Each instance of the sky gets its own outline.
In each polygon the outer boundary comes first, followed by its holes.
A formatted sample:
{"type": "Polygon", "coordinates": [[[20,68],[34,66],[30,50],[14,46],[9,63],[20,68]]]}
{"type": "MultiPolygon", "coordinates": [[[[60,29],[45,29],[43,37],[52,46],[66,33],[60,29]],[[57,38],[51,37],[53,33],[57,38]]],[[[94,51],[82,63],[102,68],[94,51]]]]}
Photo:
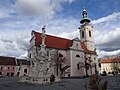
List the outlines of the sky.
{"type": "Polygon", "coordinates": [[[93,32],[94,41],[96,50],[99,58],[106,56],[113,55],[120,55],[120,4],[120,0],[0,0],[0,55],[7,56],[13,56],[19,58],[23,58],[27,56],[27,51],[29,47],[29,42],[31,35],[31,31],[34,30],[40,32],[41,32],[41,30],[42,26],[46,25],[46,33],[52,35],[70,39],[74,39],[75,37],[79,37],[79,32],[78,28],[81,24],[79,23],[82,18],[82,13],[83,7],[85,7],[88,13],[88,17],[91,19],[91,23],[94,27],[93,32]]]}

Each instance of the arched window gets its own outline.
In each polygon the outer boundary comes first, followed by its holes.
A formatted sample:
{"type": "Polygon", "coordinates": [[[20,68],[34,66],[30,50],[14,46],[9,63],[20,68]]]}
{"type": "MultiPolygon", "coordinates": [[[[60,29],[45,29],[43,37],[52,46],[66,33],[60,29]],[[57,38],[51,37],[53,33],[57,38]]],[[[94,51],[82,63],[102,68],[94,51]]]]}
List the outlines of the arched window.
{"type": "Polygon", "coordinates": [[[59,57],[63,57],[63,55],[61,54],[59,54],[59,57]]]}
{"type": "Polygon", "coordinates": [[[84,31],[82,31],[82,38],[84,38],[84,31]]]}
{"type": "Polygon", "coordinates": [[[76,57],[80,57],[77,53],[76,57]]]}
{"type": "Polygon", "coordinates": [[[89,31],[89,35],[91,38],[91,31],[89,31]]]}
{"type": "Polygon", "coordinates": [[[77,70],[79,70],[80,69],[79,62],[77,65],[77,70]]]}
{"type": "Polygon", "coordinates": [[[29,55],[29,58],[31,58],[31,52],[29,55]]]}

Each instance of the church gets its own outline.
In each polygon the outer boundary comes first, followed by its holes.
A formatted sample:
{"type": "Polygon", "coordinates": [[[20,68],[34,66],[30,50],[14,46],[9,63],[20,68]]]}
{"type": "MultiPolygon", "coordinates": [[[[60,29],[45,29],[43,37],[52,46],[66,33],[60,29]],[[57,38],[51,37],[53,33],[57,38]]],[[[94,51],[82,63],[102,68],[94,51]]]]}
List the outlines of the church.
{"type": "MultiPolygon", "coordinates": [[[[56,76],[58,72],[62,77],[79,77],[91,75],[96,73],[97,72],[98,64],[96,49],[94,48],[93,31],[93,27],[90,23],[90,19],[87,17],[87,13],[86,9],[83,9],[82,16],[82,20],[80,22],[81,24],[79,28],[80,38],[76,37],[74,39],[70,40],[71,39],[62,38],[58,36],[58,37],[46,34],[45,39],[45,48],[47,52],[47,54],[48,58],[51,54],[50,55],[50,50],[55,50],[57,51],[58,59],[61,58],[62,58],[63,61],[58,63],[59,70],[56,69],[58,68],[54,68],[54,73],[56,76]]],[[[36,58],[35,55],[36,53],[37,55],[37,50],[39,51],[41,47],[40,46],[42,43],[42,34],[41,32],[37,32],[33,30],[32,29],[30,43],[30,48],[28,50],[28,56],[30,61],[30,65],[34,64],[33,63],[34,58],[36,58]]]]}

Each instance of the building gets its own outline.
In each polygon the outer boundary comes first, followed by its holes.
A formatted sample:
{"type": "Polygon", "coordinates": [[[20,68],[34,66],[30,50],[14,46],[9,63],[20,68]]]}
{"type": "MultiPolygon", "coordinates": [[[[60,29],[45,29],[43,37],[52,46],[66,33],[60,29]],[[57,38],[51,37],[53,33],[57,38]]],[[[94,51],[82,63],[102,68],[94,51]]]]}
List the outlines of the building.
{"type": "MultiPolygon", "coordinates": [[[[90,23],[90,19],[87,16],[87,11],[84,9],[82,13],[83,19],[80,21],[81,25],[79,28],[80,30],[80,39],[77,37],[71,40],[70,39],[62,38],[46,34],[45,42],[47,54],[49,58],[50,56],[50,51],[53,50],[57,50],[59,55],[59,57],[64,57],[64,61],[61,63],[60,63],[58,67],[60,67],[58,71],[60,71],[61,76],[69,76],[76,77],[89,75],[94,74],[97,70],[98,63],[97,59],[97,55],[94,47],[93,32],[93,27],[90,23]]],[[[30,43],[30,47],[28,51],[28,56],[30,61],[30,65],[33,65],[33,61],[36,57],[35,54],[39,51],[41,47],[40,46],[42,43],[42,33],[32,30],[31,35],[30,43]]],[[[56,67],[55,69],[56,71],[53,73],[57,74],[57,69],[56,67]]]]}
{"type": "Polygon", "coordinates": [[[16,62],[15,57],[10,57],[0,56],[0,75],[5,76],[15,76],[16,68],[16,62]]]}
{"type": "Polygon", "coordinates": [[[111,73],[118,71],[116,72],[120,73],[120,57],[109,57],[111,58],[107,58],[101,59],[101,75],[105,70],[107,74],[108,72],[108,74],[111,73]]]}
{"type": "Polygon", "coordinates": [[[17,60],[16,71],[16,75],[20,77],[26,75],[30,74],[29,73],[30,66],[30,62],[24,59],[15,59],[17,60]]]}

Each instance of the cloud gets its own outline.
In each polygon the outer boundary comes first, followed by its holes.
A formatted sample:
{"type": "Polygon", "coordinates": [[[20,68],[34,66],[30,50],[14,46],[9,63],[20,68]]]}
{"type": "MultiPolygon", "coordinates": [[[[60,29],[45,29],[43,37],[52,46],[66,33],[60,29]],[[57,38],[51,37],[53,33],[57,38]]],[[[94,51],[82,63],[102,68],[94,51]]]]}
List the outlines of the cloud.
{"type": "Polygon", "coordinates": [[[117,21],[120,21],[120,12],[115,12],[107,16],[100,18],[96,20],[93,20],[91,23],[96,27],[95,30],[103,30],[101,31],[106,30],[104,31],[112,30],[117,28],[120,27],[119,24],[120,26],[120,23],[117,21]]]}
{"type": "Polygon", "coordinates": [[[107,21],[114,20],[119,17],[120,17],[120,12],[116,13],[114,13],[105,17],[99,18],[101,19],[93,20],[92,22],[93,24],[97,24],[102,23],[107,21]]]}
{"type": "Polygon", "coordinates": [[[72,39],[76,37],[77,35],[79,38],[79,33],[78,29],[79,25],[80,27],[79,20],[73,18],[69,18],[63,19],[65,18],[58,18],[60,19],[56,19],[52,20],[48,23],[46,28],[47,32],[48,33],[52,35],[53,35],[66,38],[72,39]],[[47,28],[48,26],[48,30],[47,28]]]}
{"type": "Polygon", "coordinates": [[[20,58],[27,59],[28,54],[27,50],[26,52],[22,54],[17,58],[20,58]]]}
{"type": "Polygon", "coordinates": [[[10,56],[17,56],[17,57],[21,54],[22,54],[26,51],[28,50],[29,46],[30,32],[26,30],[24,31],[11,31],[7,30],[5,31],[0,31],[0,43],[1,49],[0,47],[0,52],[6,54],[10,56]]]}
{"type": "Polygon", "coordinates": [[[71,3],[75,0],[17,0],[16,5],[16,7],[19,13],[24,16],[34,16],[41,17],[43,19],[44,18],[48,18],[49,19],[53,18],[53,17],[57,11],[61,11],[62,9],[61,3],[63,3],[67,2],[71,3]]]}
{"type": "Polygon", "coordinates": [[[116,13],[114,13],[105,17],[103,17],[97,20],[93,20],[92,22],[94,26],[94,37],[95,45],[98,50],[98,54],[100,57],[103,56],[113,55],[117,54],[115,55],[119,54],[120,44],[120,38],[119,40],[120,36],[120,12],[116,13]]]}
{"type": "Polygon", "coordinates": [[[108,56],[120,55],[120,49],[118,50],[117,50],[109,52],[104,51],[100,50],[97,50],[98,57],[100,58],[108,56]]]}
{"type": "MultiPolygon", "coordinates": [[[[29,44],[30,34],[33,26],[35,30],[36,31],[40,31],[42,26],[45,20],[45,22],[47,27],[46,28],[47,34],[49,34],[61,37],[72,39],[76,37],[79,37],[79,32],[78,28],[80,25],[79,20],[74,18],[68,17],[66,18],[60,17],[57,19],[56,20],[54,16],[58,16],[56,12],[60,12],[63,9],[62,4],[65,3],[71,4],[71,3],[75,1],[76,0],[17,0],[15,4],[16,5],[9,3],[7,5],[3,6],[5,8],[1,8],[0,11],[0,28],[1,26],[0,35],[0,46],[1,46],[0,50],[0,54],[3,55],[9,55],[19,57],[24,57],[27,49],[29,48],[29,44]],[[46,22],[46,20],[49,19],[49,23],[48,21],[46,22]]],[[[120,12],[115,12],[110,15],[92,21],[92,23],[94,27],[93,34],[94,32],[94,37],[95,45],[98,51],[97,50],[99,56],[112,55],[119,54],[120,45],[119,41],[120,42],[119,38],[120,36],[120,12]]]]}

